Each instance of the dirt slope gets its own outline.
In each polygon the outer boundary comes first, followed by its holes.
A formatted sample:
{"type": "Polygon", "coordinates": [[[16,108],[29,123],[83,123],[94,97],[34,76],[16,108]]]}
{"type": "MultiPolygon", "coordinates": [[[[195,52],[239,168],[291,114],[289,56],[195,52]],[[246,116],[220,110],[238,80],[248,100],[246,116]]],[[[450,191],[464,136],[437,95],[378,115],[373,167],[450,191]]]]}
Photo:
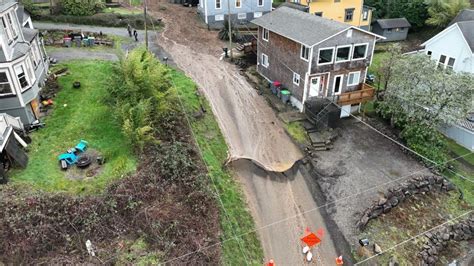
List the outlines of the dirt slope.
{"type": "Polygon", "coordinates": [[[155,10],[160,10],[159,6],[166,6],[166,11],[158,13],[163,17],[166,27],[157,42],[170,53],[178,67],[194,80],[204,92],[210,103],[228,144],[230,152],[230,160],[242,158],[250,159],[267,170],[281,172],[289,169],[297,161],[302,158],[302,153],[286,134],[280,122],[262,97],[258,95],[256,91],[238,71],[235,66],[219,60],[221,48],[225,46],[216,37],[216,32],[210,32],[206,29],[198,26],[196,17],[195,10],[165,3],[156,3],[151,7],[155,10]]]}

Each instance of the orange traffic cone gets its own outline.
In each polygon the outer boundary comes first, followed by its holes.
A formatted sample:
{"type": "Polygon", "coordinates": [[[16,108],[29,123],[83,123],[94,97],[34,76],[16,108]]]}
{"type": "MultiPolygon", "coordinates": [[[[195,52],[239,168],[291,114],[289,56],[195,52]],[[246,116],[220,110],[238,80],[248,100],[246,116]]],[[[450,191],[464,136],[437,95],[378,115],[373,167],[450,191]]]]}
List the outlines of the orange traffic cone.
{"type": "Polygon", "coordinates": [[[268,263],[267,262],[267,266],[275,266],[273,259],[270,259],[268,263]]]}
{"type": "Polygon", "coordinates": [[[336,258],[336,265],[343,265],[343,261],[342,256],[340,256],[336,258]]]}

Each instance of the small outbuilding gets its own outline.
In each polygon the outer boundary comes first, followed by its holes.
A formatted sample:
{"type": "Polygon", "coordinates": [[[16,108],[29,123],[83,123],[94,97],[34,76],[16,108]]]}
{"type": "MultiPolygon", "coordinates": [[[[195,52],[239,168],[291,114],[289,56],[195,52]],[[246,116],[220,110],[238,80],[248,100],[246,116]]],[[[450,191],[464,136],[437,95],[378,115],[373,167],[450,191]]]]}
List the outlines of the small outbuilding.
{"type": "Polygon", "coordinates": [[[379,41],[381,42],[398,41],[406,40],[408,32],[411,25],[406,18],[396,18],[392,19],[379,19],[372,23],[372,32],[387,38],[379,41]]]}

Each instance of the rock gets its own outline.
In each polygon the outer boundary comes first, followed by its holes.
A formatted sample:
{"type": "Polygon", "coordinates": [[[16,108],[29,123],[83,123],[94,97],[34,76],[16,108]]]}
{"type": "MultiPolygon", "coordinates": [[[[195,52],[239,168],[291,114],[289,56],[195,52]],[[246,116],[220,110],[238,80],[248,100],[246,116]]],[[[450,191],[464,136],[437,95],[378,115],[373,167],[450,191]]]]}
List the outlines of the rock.
{"type": "Polygon", "coordinates": [[[449,182],[447,186],[446,185],[446,190],[449,191],[455,190],[456,188],[454,184],[449,182]]]}
{"type": "Polygon", "coordinates": [[[442,235],[442,239],[445,241],[451,240],[450,239],[450,235],[446,233],[442,235]]]}
{"type": "Polygon", "coordinates": [[[378,202],[379,207],[380,206],[384,205],[387,201],[387,199],[385,198],[380,198],[378,202]]]}
{"type": "Polygon", "coordinates": [[[429,176],[425,179],[429,182],[430,185],[434,185],[436,182],[435,178],[433,176],[429,176]]]}
{"type": "Polygon", "coordinates": [[[428,232],[425,234],[426,237],[431,239],[433,235],[432,233],[428,232]]]}
{"type": "Polygon", "coordinates": [[[390,266],[398,266],[400,265],[397,259],[393,256],[390,258],[389,265],[390,266]]]}
{"type": "Polygon", "coordinates": [[[431,256],[425,261],[430,265],[431,265],[435,264],[436,260],[433,256],[431,256]]]}
{"type": "Polygon", "coordinates": [[[380,254],[382,253],[382,249],[381,248],[378,244],[374,243],[374,250],[375,254],[380,254]]]}
{"type": "Polygon", "coordinates": [[[390,199],[389,201],[392,207],[396,207],[397,206],[399,202],[398,198],[394,196],[395,197],[390,198],[390,199]]]}
{"type": "Polygon", "coordinates": [[[377,217],[381,215],[383,211],[383,209],[384,208],[380,207],[375,209],[370,213],[369,219],[372,219],[377,217]]]}
{"type": "Polygon", "coordinates": [[[361,230],[364,230],[366,226],[367,225],[369,220],[368,216],[364,215],[359,221],[358,226],[361,230]]]}
{"type": "Polygon", "coordinates": [[[383,207],[383,213],[387,213],[391,211],[392,208],[390,204],[385,204],[383,207]]]}

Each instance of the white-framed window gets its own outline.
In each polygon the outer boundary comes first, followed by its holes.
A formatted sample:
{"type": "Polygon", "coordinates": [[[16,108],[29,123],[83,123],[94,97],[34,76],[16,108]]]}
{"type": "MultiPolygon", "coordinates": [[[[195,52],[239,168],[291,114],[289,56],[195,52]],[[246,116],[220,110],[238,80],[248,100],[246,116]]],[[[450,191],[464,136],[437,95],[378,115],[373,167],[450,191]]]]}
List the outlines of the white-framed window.
{"type": "Polygon", "coordinates": [[[14,42],[13,41],[13,37],[7,22],[7,19],[5,17],[1,17],[2,23],[5,33],[7,37],[8,43],[14,42]]]}
{"type": "Polygon", "coordinates": [[[293,84],[297,85],[298,87],[300,84],[300,75],[296,73],[293,72],[293,84]]]}
{"type": "Polygon", "coordinates": [[[359,71],[355,72],[350,72],[348,76],[347,85],[347,86],[351,86],[358,85],[360,82],[360,76],[361,72],[359,71]]]}
{"type": "Polygon", "coordinates": [[[242,1],[244,0],[235,0],[235,7],[237,8],[241,8],[242,4],[242,1]]]}
{"type": "Polygon", "coordinates": [[[364,10],[363,13],[363,21],[367,21],[368,19],[368,10],[364,10]]]}
{"type": "Polygon", "coordinates": [[[448,69],[453,69],[453,67],[455,63],[455,58],[449,57],[444,55],[440,55],[440,58],[438,62],[438,68],[441,69],[445,69],[450,68],[448,69]]]}
{"type": "Polygon", "coordinates": [[[262,53],[261,56],[261,65],[267,68],[269,66],[269,62],[268,57],[266,54],[262,53]]]}
{"type": "Polygon", "coordinates": [[[41,55],[39,51],[38,44],[37,46],[36,40],[33,40],[32,44],[31,45],[32,49],[33,65],[36,68],[39,64],[41,61],[41,55]]]}
{"type": "Polygon", "coordinates": [[[342,91],[342,86],[344,75],[336,75],[334,78],[333,91],[334,95],[340,95],[342,91]]]}
{"type": "Polygon", "coordinates": [[[239,20],[243,20],[247,18],[247,14],[245,13],[238,13],[238,18],[239,20]]]}
{"type": "Polygon", "coordinates": [[[321,65],[332,64],[334,59],[334,52],[335,48],[333,47],[329,48],[323,48],[319,49],[318,58],[318,65],[321,65]]]}
{"type": "Polygon", "coordinates": [[[262,16],[264,14],[261,12],[254,12],[254,18],[258,18],[262,16]]]}
{"type": "Polygon", "coordinates": [[[301,49],[300,54],[301,59],[306,60],[304,61],[309,61],[309,58],[310,48],[304,45],[301,45],[301,49]]]}
{"type": "Polygon", "coordinates": [[[336,60],[335,58],[336,63],[350,61],[351,49],[352,46],[350,45],[344,45],[346,46],[341,46],[337,47],[336,52],[336,60]]]}
{"type": "Polygon", "coordinates": [[[347,38],[351,38],[353,33],[353,31],[354,30],[351,29],[347,30],[346,35],[347,38]]]}
{"type": "Polygon", "coordinates": [[[222,4],[221,0],[215,0],[215,8],[217,9],[221,9],[222,8],[222,4]]]}
{"type": "Polygon", "coordinates": [[[257,5],[260,7],[264,6],[264,0],[257,0],[257,5]]]}
{"type": "Polygon", "coordinates": [[[17,76],[18,80],[20,84],[21,90],[22,91],[26,90],[30,86],[30,82],[27,75],[24,64],[19,64],[14,67],[15,71],[15,73],[17,76]]]}
{"type": "Polygon", "coordinates": [[[8,76],[8,73],[5,71],[0,70],[0,95],[6,95],[11,94],[13,93],[11,84],[10,84],[8,76]]]}
{"type": "Polygon", "coordinates": [[[13,17],[12,17],[11,13],[7,13],[6,15],[7,19],[8,24],[9,22],[10,29],[12,33],[14,39],[18,37],[18,32],[15,25],[13,21],[13,17]]]}
{"type": "Polygon", "coordinates": [[[262,38],[264,41],[268,41],[269,39],[269,30],[265,28],[262,28],[262,38]]]}
{"type": "Polygon", "coordinates": [[[204,0],[200,0],[200,7],[203,8],[204,6],[204,0]]]}
{"type": "Polygon", "coordinates": [[[224,19],[224,15],[220,14],[222,15],[215,15],[214,17],[216,22],[217,21],[223,21],[224,19]]]}
{"type": "Polygon", "coordinates": [[[368,45],[367,43],[363,44],[358,44],[354,45],[353,51],[352,54],[352,60],[360,60],[365,59],[367,55],[368,45]]]}

